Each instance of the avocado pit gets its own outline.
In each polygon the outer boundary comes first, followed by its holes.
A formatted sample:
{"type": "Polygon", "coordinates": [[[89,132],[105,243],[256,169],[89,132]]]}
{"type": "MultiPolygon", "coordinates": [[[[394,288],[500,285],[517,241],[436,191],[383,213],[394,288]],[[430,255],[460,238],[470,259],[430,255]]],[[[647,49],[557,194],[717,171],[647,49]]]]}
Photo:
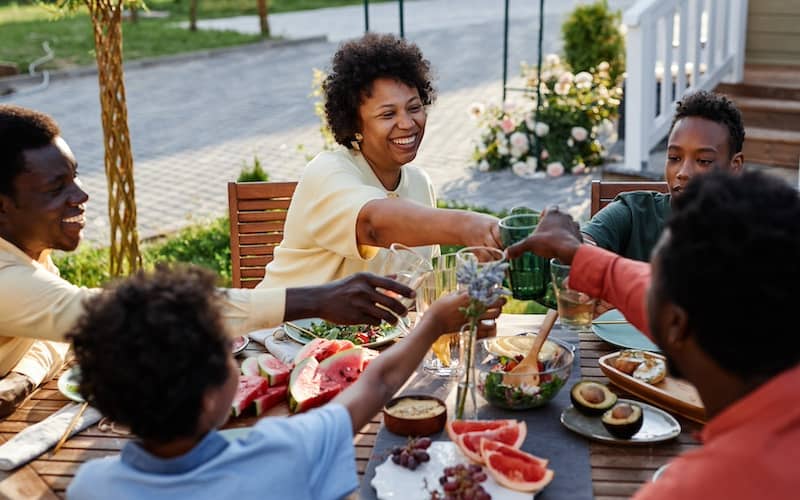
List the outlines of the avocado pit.
{"type": "Polygon", "coordinates": [[[635,404],[624,402],[616,405],[612,408],[604,413],[601,419],[604,426],[609,433],[618,438],[628,439],[635,435],[642,428],[643,422],[643,412],[641,407],[635,404]]]}

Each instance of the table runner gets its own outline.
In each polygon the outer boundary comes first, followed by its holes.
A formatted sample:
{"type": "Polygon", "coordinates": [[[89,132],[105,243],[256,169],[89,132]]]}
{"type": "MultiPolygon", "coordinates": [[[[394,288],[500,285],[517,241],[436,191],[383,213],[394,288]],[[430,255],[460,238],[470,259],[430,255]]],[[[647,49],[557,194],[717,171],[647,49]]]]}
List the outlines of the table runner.
{"type": "MultiPolygon", "coordinates": [[[[574,434],[562,426],[560,419],[561,411],[570,405],[569,390],[581,377],[578,335],[557,325],[550,336],[568,342],[576,347],[571,376],[565,386],[549,404],[541,408],[524,411],[510,411],[489,406],[478,394],[478,398],[483,403],[478,412],[479,419],[505,419],[510,418],[527,421],[527,435],[521,449],[550,460],[549,467],[555,471],[554,479],[548,487],[537,495],[536,499],[547,500],[568,499],[572,500],[593,499],[593,494],[588,441],[574,434]]],[[[385,460],[387,451],[393,446],[405,443],[406,438],[392,434],[381,426],[360,489],[360,498],[364,500],[376,500],[376,493],[370,483],[375,473],[375,467],[385,460]]],[[[400,394],[431,394],[444,400],[454,391],[455,380],[439,379],[425,374],[420,369],[400,394]]],[[[430,437],[435,440],[449,440],[445,431],[430,437]]],[[[452,412],[452,403],[448,400],[448,412],[452,412]]]]}

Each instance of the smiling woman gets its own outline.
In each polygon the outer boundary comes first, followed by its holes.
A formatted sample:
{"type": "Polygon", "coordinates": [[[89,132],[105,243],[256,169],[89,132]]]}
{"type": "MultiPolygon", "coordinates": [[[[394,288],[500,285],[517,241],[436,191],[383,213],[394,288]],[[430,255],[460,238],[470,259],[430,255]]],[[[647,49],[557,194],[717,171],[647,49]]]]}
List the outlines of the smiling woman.
{"type": "Polygon", "coordinates": [[[275,259],[267,266],[266,275],[260,286],[270,287],[320,284],[362,271],[381,272],[388,255],[386,248],[396,241],[415,248],[428,259],[438,252],[438,244],[499,247],[498,220],[491,216],[458,210],[437,209],[433,186],[427,174],[417,166],[412,165],[424,136],[428,107],[435,98],[430,66],[416,45],[390,35],[367,34],[363,37],[343,44],[333,57],[332,68],[323,85],[326,119],[341,150],[321,153],[309,163],[295,192],[287,216],[284,239],[275,251],[275,259]]]}

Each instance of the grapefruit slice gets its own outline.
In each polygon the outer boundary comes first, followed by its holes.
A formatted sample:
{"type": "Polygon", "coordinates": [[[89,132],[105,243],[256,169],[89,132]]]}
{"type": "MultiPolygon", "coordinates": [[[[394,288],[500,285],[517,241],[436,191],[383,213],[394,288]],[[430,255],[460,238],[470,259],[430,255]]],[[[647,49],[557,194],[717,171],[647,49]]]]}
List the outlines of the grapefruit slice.
{"type": "Polygon", "coordinates": [[[503,420],[456,420],[448,421],[446,425],[446,430],[450,438],[454,443],[458,443],[458,436],[470,432],[485,431],[497,429],[510,425],[516,425],[517,421],[512,419],[507,419],[503,420]]]}
{"type": "Polygon", "coordinates": [[[486,466],[489,472],[498,484],[517,491],[528,492],[538,492],[551,482],[554,476],[554,472],[541,466],[537,461],[529,459],[525,460],[521,458],[507,456],[500,452],[489,452],[486,458],[486,466]]]}
{"type": "Polygon", "coordinates": [[[522,459],[523,460],[532,460],[539,464],[541,467],[546,468],[549,462],[548,460],[525,452],[496,441],[492,441],[484,438],[481,441],[480,449],[481,455],[485,461],[489,453],[496,452],[509,457],[522,459]]]}
{"type": "Polygon", "coordinates": [[[518,449],[522,444],[525,438],[527,429],[525,422],[519,422],[512,425],[508,425],[494,430],[470,432],[458,436],[457,444],[463,453],[471,460],[480,464],[484,463],[484,459],[481,455],[480,449],[481,441],[485,439],[499,442],[518,449]]]}

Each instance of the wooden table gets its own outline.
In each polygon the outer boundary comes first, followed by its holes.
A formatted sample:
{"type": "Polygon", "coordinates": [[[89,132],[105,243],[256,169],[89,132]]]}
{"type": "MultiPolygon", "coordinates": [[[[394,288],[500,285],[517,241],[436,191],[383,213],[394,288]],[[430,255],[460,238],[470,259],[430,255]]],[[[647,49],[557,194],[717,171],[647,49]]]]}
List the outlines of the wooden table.
{"type": "MultiPolygon", "coordinates": [[[[10,473],[0,473],[0,498],[21,499],[35,498],[40,499],[63,498],[67,487],[79,466],[87,460],[118,453],[131,436],[99,431],[98,426],[93,426],[67,441],[57,455],[45,454],[32,462],[10,473]]],[[[652,476],[656,469],[678,454],[699,446],[692,435],[701,426],[678,417],[683,429],[682,435],[673,443],[639,447],[592,444],[590,448],[594,493],[597,499],[627,498],[652,476]]],[[[45,418],[69,402],[57,389],[57,382],[53,380],[37,390],[17,411],[0,422],[0,441],[5,441],[24,428],[45,418]]],[[[597,364],[598,357],[616,349],[591,334],[582,334],[580,345],[581,368],[583,377],[606,382],[597,364]]],[[[381,424],[380,414],[354,437],[358,475],[363,474],[381,424]]],[[[543,317],[538,315],[505,315],[499,320],[500,333],[512,333],[525,330],[535,330],[543,317]]],[[[252,416],[233,420],[225,427],[251,426],[256,419],[252,416]]],[[[263,346],[252,341],[243,355],[250,357],[264,351],[263,346]]],[[[287,405],[281,405],[270,411],[269,415],[284,415],[288,413],[287,405]]]]}

